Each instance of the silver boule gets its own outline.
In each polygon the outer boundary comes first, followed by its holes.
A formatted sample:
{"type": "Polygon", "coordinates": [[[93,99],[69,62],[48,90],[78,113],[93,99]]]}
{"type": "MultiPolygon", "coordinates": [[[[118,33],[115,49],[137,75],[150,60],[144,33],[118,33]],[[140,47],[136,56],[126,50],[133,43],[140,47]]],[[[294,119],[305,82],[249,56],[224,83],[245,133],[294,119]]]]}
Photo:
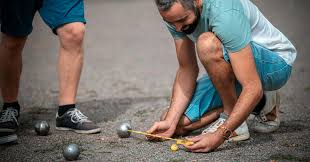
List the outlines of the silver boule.
{"type": "Polygon", "coordinates": [[[65,147],[63,150],[63,155],[65,159],[69,161],[76,160],[77,160],[80,154],[80,151],[78,145],[74,144],[70,144],[66,146],[65,147]]]}
{"type": "Polygon", "coordinates": [[[49,124],[45,121],[38,121],[37,123],[36,121],[35,127],[35,131],[38,135],[43,136],[44,136],[48,135],[50,128],[49,124]]]}
{"type": "Polygon", "coordinates": [[[130,136],[131,132],[127,130],[132,130],[132,128],[130,124],[131,123],[125,122],[121,124],[120,124],[118,128],[117,129],[117,133],[120,138],[128,138],[130,136]]]}

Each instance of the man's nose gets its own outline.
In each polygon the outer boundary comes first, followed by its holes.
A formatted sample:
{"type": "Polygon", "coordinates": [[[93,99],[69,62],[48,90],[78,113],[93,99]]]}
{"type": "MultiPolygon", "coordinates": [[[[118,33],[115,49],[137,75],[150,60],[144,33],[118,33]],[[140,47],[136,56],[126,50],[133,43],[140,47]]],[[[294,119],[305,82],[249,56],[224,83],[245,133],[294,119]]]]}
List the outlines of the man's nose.
{"type": "Polygon", "coordinates": [[[182,30],[183,25],[180,23],[175,23],[174,25],[177,31],[179,32],[183,31],[182,30]]]}

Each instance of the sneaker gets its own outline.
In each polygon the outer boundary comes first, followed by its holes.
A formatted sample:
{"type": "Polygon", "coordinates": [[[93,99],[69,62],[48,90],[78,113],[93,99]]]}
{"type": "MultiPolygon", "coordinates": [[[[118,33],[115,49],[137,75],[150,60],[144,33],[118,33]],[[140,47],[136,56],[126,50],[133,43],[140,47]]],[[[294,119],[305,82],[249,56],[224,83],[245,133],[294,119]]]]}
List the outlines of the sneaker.
{"type": "Polygon", "coordinates": [[[101,128],[100,128],[93,123],[92,121],[88,120],[88,117],[81,113],[81,111],[75,108],[74,108],[72,109],[71,109],[61,116],[59,116],[57,112],[56,117],[56,129],[59,130],[69,130],[73,131],[77,133],[88,134],[97,133],[101,131],[101,128]]]}
{"type": "MultiPolygon", "coordinates": [[[[236,142],[237,141],[241,141],[249,139],[250,136],[247,124],[246,125],[246,121],[244,121],[237,129],[233,131],[232,135],[229,139],[228,141],[232,141],[236,142]]],[[[202,133],[203,134],[209,133],[213,133],[225,122],[228,117],[226,114],[222,113],[221,113],[219,118],[214,122],[209,125],[202,133]]]]}
{"type": "Polygon", "coordinates": [[[269,133],[274,131],[278,129],[280,124],[279,114],[280,98],[280,94],[277,92],[279,91],[269,91],[271,92],[266,92],[266,102],[262,110],[256,115],[255,116],[250,126],[254,131],[262,133],[269,133]],[[266,116],[267,114],[271,114],[274,116],[274,120],[268,120],[266,116]]]}
{"type": "Polygon", "coordinates": [[[0,122],[0,132],[5,132],[9,133],[16,132],[18,128],[19,124],[18,121],[19,115],[18,110],[17,110],[13,108],[8,108],[6,109],[1,111],[0,122]]]}
{"type": "Polygon", "coordinates": [[[0,133],[0,145],[10,143],[12,143],[17,141],[17,135],[14,133],[0,133]]]}

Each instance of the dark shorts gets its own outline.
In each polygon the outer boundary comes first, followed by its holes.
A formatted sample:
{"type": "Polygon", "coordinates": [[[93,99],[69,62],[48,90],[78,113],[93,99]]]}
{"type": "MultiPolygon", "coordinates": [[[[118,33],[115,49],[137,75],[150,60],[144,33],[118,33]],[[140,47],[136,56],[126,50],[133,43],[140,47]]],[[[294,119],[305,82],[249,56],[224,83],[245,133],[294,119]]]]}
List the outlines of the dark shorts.
{"type": "Polygon", "coordinates": [[[66,24],[74,22],[79,22],[86,23],[84,16],[84,4],[83,0],[0,0],[0,14],[1,32],[12,36],[21,37],[28,36],[32,32],[33,28],[32,23],[35,13],[39,10],[40,15],[44,21],[53,31],[56,35],[56,29],[66,24]]]}

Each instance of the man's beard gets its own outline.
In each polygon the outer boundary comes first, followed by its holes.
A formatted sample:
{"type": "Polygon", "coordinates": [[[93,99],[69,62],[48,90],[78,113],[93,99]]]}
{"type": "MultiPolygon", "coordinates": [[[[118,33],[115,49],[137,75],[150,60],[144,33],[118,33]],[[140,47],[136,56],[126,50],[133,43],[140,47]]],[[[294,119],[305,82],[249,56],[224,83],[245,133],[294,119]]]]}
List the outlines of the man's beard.
{"type": "Polygon", "coordinates": [[[182,32],[183,32],[188,35],[193,33],[198,25],[200,17],[200,14],[197,8],[195,8],[195,12],[194,10],[196,17],[196,18],[192,24],[186,25],[186,26],[182,28],[182,32]]]}

